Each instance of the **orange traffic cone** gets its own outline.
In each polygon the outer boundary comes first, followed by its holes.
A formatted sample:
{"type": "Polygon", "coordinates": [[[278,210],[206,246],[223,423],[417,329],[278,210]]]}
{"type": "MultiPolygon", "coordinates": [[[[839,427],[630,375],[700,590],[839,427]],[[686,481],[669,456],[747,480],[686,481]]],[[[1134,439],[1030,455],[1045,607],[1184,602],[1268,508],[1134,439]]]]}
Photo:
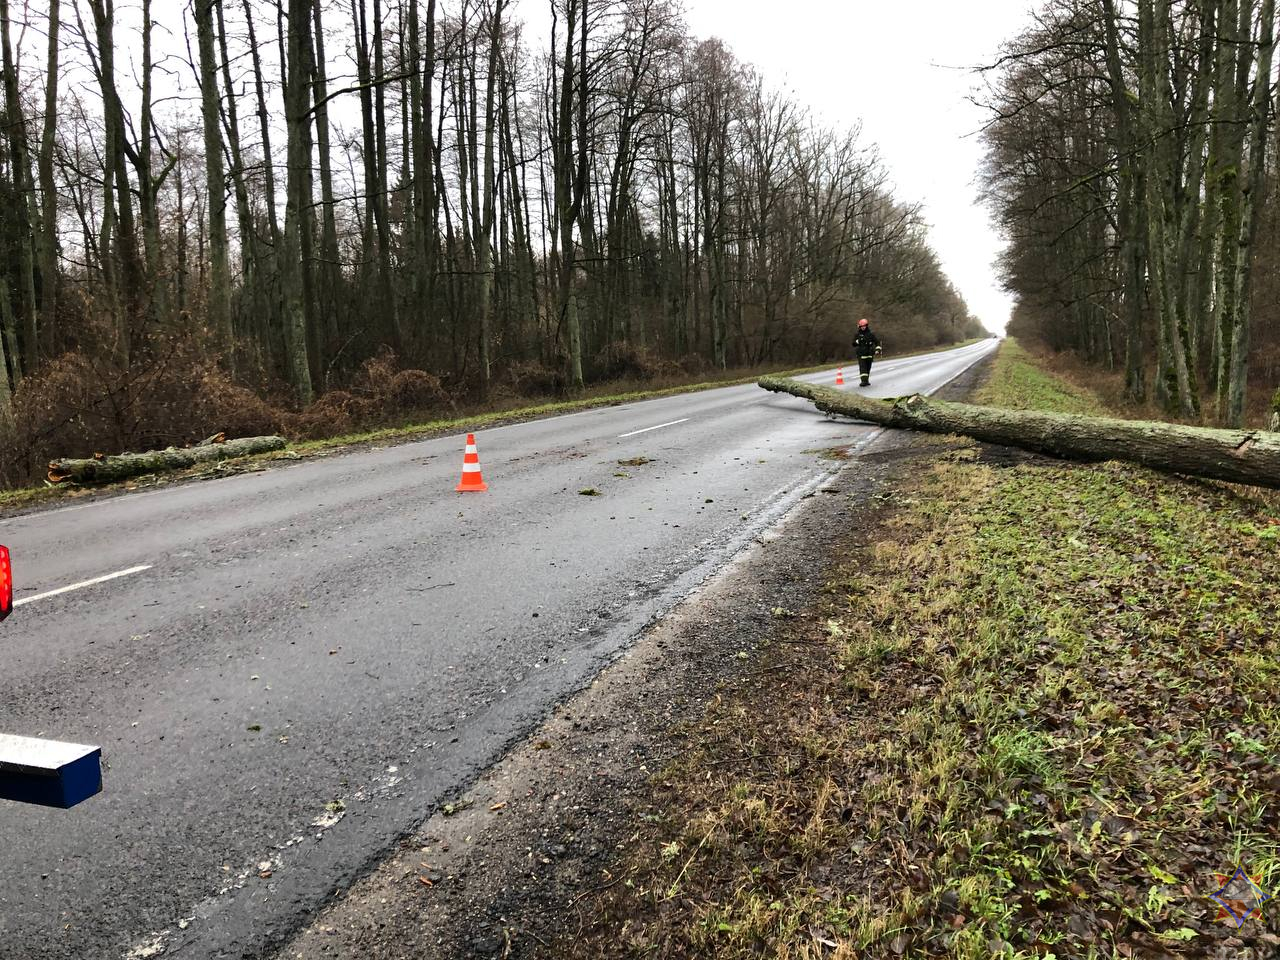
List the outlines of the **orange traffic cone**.
{"type": "Polygon", "coordinates": [[[839,367],[837,373],[835,384],[838,386],[843,386],[845,382],[843,375],[843,368],[839,367]]]}
{"type": "Polygon", "coordinates": [[[483,481],[474,434],[468,434],[464,458],[463,470],[460,482],[456,488],[456,492],[482,492],[488,489],[487,484],[483,481]]]}

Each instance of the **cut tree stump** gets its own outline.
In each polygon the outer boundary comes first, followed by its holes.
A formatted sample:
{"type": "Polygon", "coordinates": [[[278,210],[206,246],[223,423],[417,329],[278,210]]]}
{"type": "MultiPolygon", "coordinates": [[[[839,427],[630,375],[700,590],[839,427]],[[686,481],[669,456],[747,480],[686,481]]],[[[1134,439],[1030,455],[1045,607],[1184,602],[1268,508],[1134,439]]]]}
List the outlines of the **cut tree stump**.
{"type": "Polygon", "coordinates": [[[213,442],[213,438],[196,447],[123,454],[112,456],[98,455],[92,458],[55,460],[50,462],[47,476],[51,483],[100,484],[114,482],[146,474],[189,468],[198,464],[281,450],[287,446],[287,440],[279,436],[241,438],[224,442],[213,442]]]}
{"type": "Polygon", "coordinates": [[[1280,432],[1214,429],[1151,421],[1141,421],[1008,409],[940,401],[917,395],[891,400],[877,400],[785,378],[765,377],[758,382],[762,388],[807,399],[820,410],[886,426],[942,434],[952,434],[1082,462],[1125,461],[1162,471],[1280,489],[1280,432]]]}

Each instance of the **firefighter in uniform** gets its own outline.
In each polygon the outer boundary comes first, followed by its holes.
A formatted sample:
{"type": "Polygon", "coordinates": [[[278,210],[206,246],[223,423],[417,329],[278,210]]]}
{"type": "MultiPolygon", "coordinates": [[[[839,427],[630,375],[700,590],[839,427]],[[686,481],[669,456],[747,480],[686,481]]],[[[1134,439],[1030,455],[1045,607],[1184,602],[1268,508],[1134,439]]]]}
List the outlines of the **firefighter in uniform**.
{"type": "Polygon", "coordinates": [[[870,374],[874,357],[882,351],[879,339],[871,330],[867,318],[858,320],[858,333],[854,340],[855,354],[859,360],[860,380],[860,386],[868,386],[870,382],[870,374]]]}

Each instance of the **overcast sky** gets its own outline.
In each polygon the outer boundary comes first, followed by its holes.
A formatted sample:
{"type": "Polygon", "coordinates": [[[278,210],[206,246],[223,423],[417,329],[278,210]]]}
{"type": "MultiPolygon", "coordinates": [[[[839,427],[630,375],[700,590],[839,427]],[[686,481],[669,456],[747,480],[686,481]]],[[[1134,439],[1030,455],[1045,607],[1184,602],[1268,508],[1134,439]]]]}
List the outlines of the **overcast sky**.
{"type": "Polygon", "coordinates": [[[1004,330],[1011,302],[1000,286],[992,266],[1001,244],[985,209],[978,204],[976,180],[982,149],[976,134],[985,114],[966,99],[978,80],[969,68],[990,61],[1001,42],[1015,35],[1028,20],[1029,0],[909,0],[685,0],[687,18],[695,37],[720,36],[740,59],[758,67],[767,82],[788,87],[827,122],[846,124],[862,119],[865,138],[877,143],[902,200],[923,202],[932,240],[948,274],[974,313],[992,330],[1004,330]]]}

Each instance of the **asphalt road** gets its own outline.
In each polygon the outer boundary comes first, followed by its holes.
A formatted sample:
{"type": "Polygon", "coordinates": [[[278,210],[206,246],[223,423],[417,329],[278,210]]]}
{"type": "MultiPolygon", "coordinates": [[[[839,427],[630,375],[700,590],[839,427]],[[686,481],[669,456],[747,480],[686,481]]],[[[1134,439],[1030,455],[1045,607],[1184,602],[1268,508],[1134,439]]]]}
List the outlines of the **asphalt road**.
{"type": "MultiPolygon", "coordinates": [[[[284,468],[85,503],[0,521],[0,541],[13,551],[19,608],[0,629],[0,732],[101,744],[107,766],[104,793],[68,812],[0,803],[0,958],[259,957],[489,764],[567,693],[582,686],[643,628],[839,467],[817,451],[869,439],[874,427],[827,420],[802,401],[742,385],[486,430],[477,437],[488,493],[455,494],[464,444],[454,436],[300,462],[284,468]],[[124,576],[52,595],[63,587],[129,570],[124,576]]],[[[878,363],[869,394],[886,396],[934,390],[989,353],[995,340],[957,350],[878,363]]]]}

